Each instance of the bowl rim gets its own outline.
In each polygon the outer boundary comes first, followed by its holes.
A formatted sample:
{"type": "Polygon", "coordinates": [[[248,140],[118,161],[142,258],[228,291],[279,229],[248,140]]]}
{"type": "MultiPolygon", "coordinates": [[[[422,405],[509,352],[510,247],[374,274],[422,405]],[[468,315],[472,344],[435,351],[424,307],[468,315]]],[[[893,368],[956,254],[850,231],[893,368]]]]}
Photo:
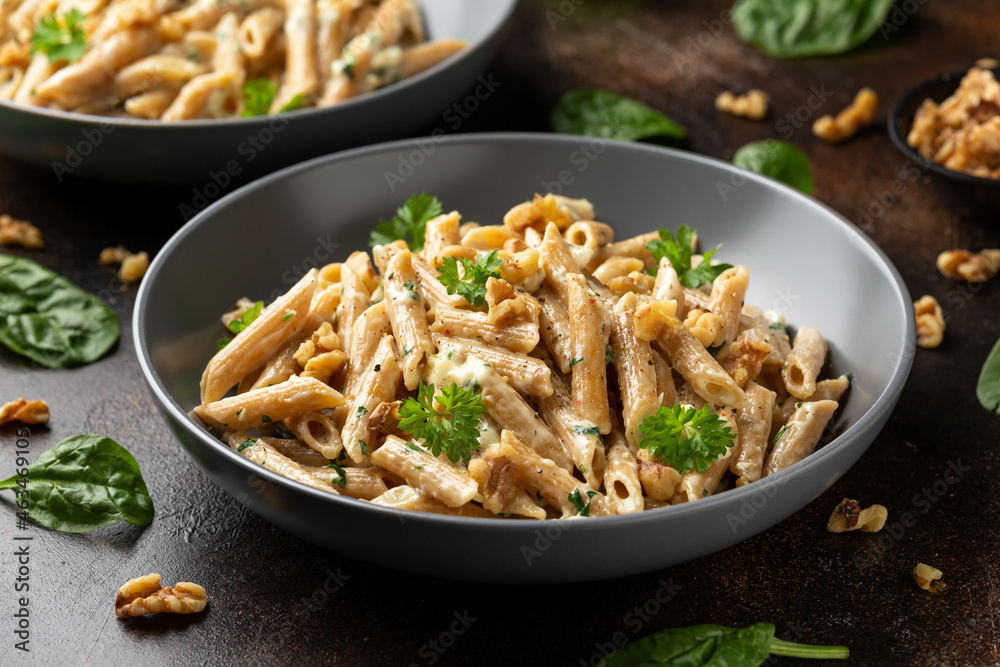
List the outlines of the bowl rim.
{"type": "MultiPolygon", "coordinates": [[[[577,147],[589,137],[546,133],[474,133],[400,140],[361,147],[314,158],[285,168],[245,185],[215,202],[186,223],[167,241],[154,258],[138,291],[133,312],[133,344],[145,380],[156,400],[175,422],[206,446],[213,448],[245,472],[263,477],[289,491],[343,505],[346,511],[370,512],[417,525],[448,525],[474,530],[485,528],[506,533],[532,532],[539,522],[526,520],[507,521],[418,512],[373,504],[345,496],[321,492],[261,466],[238,454],[195,421],[170,395],[154,369],[144,338],[146,309],[150,306],[148,294],[162,266],[169,262],[171,252],[219,210],[226,208],[234,199],[328,164],[349,161],[372,154],[412,149],[430,140],[437,140],[439,149],[449,146],[514,144],[525,141],[550,143],[554,147],[577,147]]],[[[584,521],[573,521],[573,530],[606,531],[673,517],[681,518],[693,512],[705,512],[728,503],[736,504],[754,494],[776,490],[807,470],[819,466],[888,417],[902,392],[915,355],[916,327],[909,292],[900,274],[889,258],[870,238],[827,205],[775,179],[741,169],[716,158],[655,145],[607,140],[607,144],[623,150],[657,154],[666,159],[677,159],[726,170],[735,170],[742,176],[767,188],[798,199],[808,206],[815,207],[841,225],[855,247],[873,253],[895,288],[905,320],[905,334],[889,382],[864,414],[834,439],[801,461],[778,473],[747,485],[691,502],[628,515],[591,517],[584,521]]]]}
{"type": "MultiPolygon", "coordinates": [[[[969,184],[979,185],[1000,189],[1000,179],[985,178],[947,168],[926,158],[909,145],[906,140],[913,119],[911,118],[904,129],[904,110],[916,100],[929,99],[929,93],[939,88],[944,84],[955,84],[949,96],[955,92],[962,79],[972,67],[978,67],[974,65],[963,70],[944,72],[909,89],[894,103],[888,115],[887,124],[891,141],[900,152],[926,169],[945,177],[969,184]]],[[[991,71],[996,75],[1000,75],[1000,66],[983,68],[991,71]]]]}
{"type": "MultiPolygon", "coordinates": [[[[116,128],[127,127],[162,132],[168,132],[186,128],[248,127],[270,123],[280,116],[290,118],[316,116],[368,104],[384,97],[401,93],[467,60],[491,42],[508,26],[520,0],[490,0],[495,3],[506,3],[498,19],[477,42],[468,44],[466,48],[416,75],[327,107],[310,107],[277,114],[265,114],[257,116],[210,119],[192,119],[175,121],[107,116],[54,109],[18,103],[0,98],[0,109],[16,113],[39,116],[56,121],[84,125],[109,125],[116,128]]],[[[427,10],[421,6],[422,12],[427,10]]]]}

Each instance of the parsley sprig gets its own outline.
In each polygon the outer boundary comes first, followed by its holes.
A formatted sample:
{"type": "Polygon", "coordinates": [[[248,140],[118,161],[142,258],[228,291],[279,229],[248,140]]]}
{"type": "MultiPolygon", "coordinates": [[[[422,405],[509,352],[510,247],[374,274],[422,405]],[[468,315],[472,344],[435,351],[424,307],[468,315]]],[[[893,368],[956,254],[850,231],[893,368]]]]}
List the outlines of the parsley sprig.
{"type": "Polygon", "coordinates": [[[397,211],[395,216],[387,221],[380,219],[370,234],[369,246],[385,245],[397,240],[404,239],[409,234],[412,240],[409,244],[411,250],[418,251],[423,248],[426,222],[443,212],[441,202],[435,197],[423,193],[412,195],[397,211]]]}
{"type": "Polygon", "coordinates": [[[440,387],[440,394],[435,397],[435,385],[420,382],[417,398],[407,398],[399,408],[399,428],[424,441],[424,446],[436,456],[443,452],[449,460],[456,463],[460,460],[467,462],[471,459],[471,452],[479,448],[479,437],[478,419],[485,411],[481,397],[476,395],[474,387],[459,386],[455,383],[440,387]]]}
{"type": "Polygon", "coordinates": [[[278,82],[265,77],[249,80],[241,88],[243,107],[241,116],[248,117],[268,114],[271,105],[278,91],[278,82]]]}
{"type": "Polygon", "coordinates": [[[726,422],[707,406],[697,410],[687,405],[662,406],[653,414],[645,418],[640,425],[640,430],[644,435],[639,446],[648,450],[651,455],[683,474],[693,469],[701,474],[732,445],[735,435],[726,422]]]}
{"type": "Polygon", "coordinates": [[[86,17],[79,9],[73,9],[62,15],[62,23],[56,16],[54,12],[41,18],[34,32],[30,37],[31,49],[32,54],[39,51],[45,54],[50,62],[64,60],[68,62],[73,62],[79,59],[86,49],[86,34],[81,24],[86,17]]]}
{"type": "Polygon", "coordinates": [[[711,258],[722,246],[722,244],[703,254],[703,262],[697,267],[692,269],[692,248],[697,232],[687,225],[682,225],[677,231],[676,239],[670,230],[664,227],[659,228],[659,238],[648,243],[646,247],[652,254],[657,264],[647,270],[652,276],[657,274],[659,261],[664,257],[668,259],[684,285],[692,289],[700,287],[704,283],[710,283],[723,272],[733,267],[728,264],[711,265],[711,258]]]}
{"type": "Polygon", "coordinates": [[[486,284],[490,277],[499,279],[503,277],[499,269],[503,265],[503,261],[498,257],[498,251],[494,250],[485,255],[479,254],[475,261],[468,258],[445,257],[440,265],[436,267],[440,274],[437,279],[446,287],[449,294],[457,294],[463,297],[470,305],[477,307],[485,304],[487,291],[486,284]]]}
{"type": "MultiPolygon", "coordinates": [[[[246,310],[240,318],[236,318],[229,322],[228,329],[234,334],[238,334],[244,330],[259,317],[263,310],[264,306],[263,301],[257,301],[254,305],[246,310]]],[[[220,350],[228,344],[233,339],[226,337],[217,340],[217,348],[220,350]]]]}

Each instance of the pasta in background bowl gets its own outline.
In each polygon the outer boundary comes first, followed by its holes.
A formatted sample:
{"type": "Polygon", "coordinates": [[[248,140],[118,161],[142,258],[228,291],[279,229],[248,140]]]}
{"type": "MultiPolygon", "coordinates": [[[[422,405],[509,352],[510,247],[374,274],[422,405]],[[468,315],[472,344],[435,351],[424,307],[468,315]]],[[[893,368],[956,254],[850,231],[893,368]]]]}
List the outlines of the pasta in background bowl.
{"type": "Polygon", "coordinates": [[[190,453],[220,485],[267,519],[305,538],[348,555],[392,567],[439,576],[488,581],[551,582],[608,578],[664,567],[721,549],[772,526],[817,496],[851,466],[880,431],[900,394],[913,355],[914,323],[908,294],[896,272],[878,249],[842,219],[809,198],[780,185],[707,158],[652,147],[570,137],[523,135],[472,135],[446,139],[423,166],[399,185],[385,177],[417,143],[403,142],[358,150],[296,166],[253,184],[213,206],[177,234],[159,254],[141,289],[136,307],[135,347],[161,412],[190,453]],[[242,294],[272,302],[309,272],[365,246],[373,221],[387,217],[410,192],[429,192],[470,221],[499,224],[512,203],[549,190],[593,201],[599,219],[613,226],[621,239],[657,228],[696,224],[705,248],[726,242],[716,259],[752,267],[746,301],[783,314],[790,324],[816,326],[831,342],[833,373],[854,373],[853,391],[836,419],[836,438],[806,459],[751,484],[691,502],[634,514],[542,523],[529,520],[493,520],[419,513],[364,503],[291,481],[245,458],[212,436],[189,412],[201,402],[198,385],[205,361],[215,353],[219,316],[242,294]],[[234,270],[211,259],[221,246],[236,252],[253,271],[234,270]],[[260,244],[236,232],[247,222],[283,241],[260,244]],[[735,177],[747,180],[724,200],[716,186],[735,177]],[[878,319],[861,328],[849,314],[861,310],[878,319]],[[577,168],[584,150],[599,156],[584,171],[577,168]],[[748,502],[754,513],[739,511],[748,502]],[[405,544],[407,558],[397,557],[405,544]]]}
{"type": "Polygon", "coordinates": [[[173,5],[162,0],[120,0],[93,17],[93,23],[66,24],[73,9],[40,14],[37,20],[57,21],[53,28],[85,30],[94,41],[81,56],[54,51],[53,64],[29,42],[35,17],[23,17],[24,27],[0,49],[0,91],[10,91],[0,103],[0,151],[52,171],[59,180],[68,175],[139,183],[184,184],[243,182],[288,164],[331,151],[403,136],[439,120],[457,97],[475,87],[497,51],[517,0],[420,0],[418,13],[412,0],[327,0],[325,12],[353,12],[337,34],[322,29],[334,23],[313,18],[308,31],[289,39],[283,29],[304,23],[295,3],[194,1],[173,5]],[[155,14],[147,27],[113,27],[144,12],[155,14]],[[260,41],[268,45],[255,60],[244,51],[260,41]]]}

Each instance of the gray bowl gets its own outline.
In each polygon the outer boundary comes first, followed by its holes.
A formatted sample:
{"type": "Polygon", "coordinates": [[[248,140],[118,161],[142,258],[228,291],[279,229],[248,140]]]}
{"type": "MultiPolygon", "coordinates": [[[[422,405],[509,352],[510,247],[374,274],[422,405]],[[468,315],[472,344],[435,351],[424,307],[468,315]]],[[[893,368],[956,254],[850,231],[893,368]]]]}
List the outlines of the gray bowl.
{"type": "Polygon", "coordinates": [[[290,164],[336,150],[404,137],[437,124],[442,132],[453,124],[448,109],[463,93],[489,95],[491,86],[488,75],[479,80],[496,54],[518,0],[421,0],[429,36],[466,39],[470,47],[454,57],[413,77],[333,107],[301,110],[277,116],[164,123],[159,121],[112,118],[51,110],[0,100],[0,152],[52,171],[61,182],[68,175],[129,183],[202,185],[202,190],[219,192],[232,182],[244,182],[290,164]]]}
{"type": "Polygon", "coordinates": [[[355,150],[297,165],[245,187],[218,202],[180,230],[159,253],[144,280],[136,303],[134,337],[142,370],[164,418],[189,453],[219,485],[262,517],[309,541],[356,558],[407,571],[460,579],[500,582],[562,582],[605,579],[666,567],[722,549],[773,526],[821,494],[861,456],[886,422],[902,390],[914,354],[914,317],[908,292],[894,267],[874,244],[837,214],[789,187],[712,159],[656,147],[564,136],[496,134],[398,142],[355,150]],[[369,230],[378,217],[388,217],[411,193],[427,191],[469,220],[496,224],[510,206],[546,189],[593,200],[599,219],[614,225],[618,239],[662,226],[693,225],[708,247],[724,241],[719,260],[747,264],[752,274],[747,302],[784,312],[792,326],[815,326],[829,338],[834,372],[853,372],[854,385],[834,427],[837,437],[799,464],[766,480],[691,503],[630,516],[544,522],[468,519],[394,510],[313,490],[252,463],[225,447],[187,414],[197,404],[199,378],[221,332],[218,316],[242,295],[272,300],[312,267],[343,259],[354,249],[365,247],[369,230]]]}

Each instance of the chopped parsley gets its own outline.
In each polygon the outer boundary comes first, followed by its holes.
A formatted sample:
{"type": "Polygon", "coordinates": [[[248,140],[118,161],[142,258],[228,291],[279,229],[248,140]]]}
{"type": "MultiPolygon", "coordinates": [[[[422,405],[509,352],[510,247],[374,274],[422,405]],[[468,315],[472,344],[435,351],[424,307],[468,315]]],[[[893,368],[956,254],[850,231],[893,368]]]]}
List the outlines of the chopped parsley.
{"type": "Polygon", "coordinates": [[[573,504],[577,511],[578,516],[587,517],[590,515],[592,499],[598,493],[592,490],[585,491],[588,499],[585,503],[578,487],[568,494],[568,499],[573,504]]]}
{"type": "Polygon", "coordinates": [[[577,424],[572,427],[573,432],[579,435],[595,436],[600,437],[601,434],[598,426],[585,426],[581,424],[577,424]]]}
{"type": "Polygon", "coordinates": [[[776,444],[778,441],[784,434],[787,431],[788,427],[787,425],[783,425],[777,432],[775,436],[772,441],[772,444],[776,444]]]}
{"type": "Polygon", "coordinates": [[[253,446],[257,441],[253,438],[247,438],[238,446],[237,451],[241,452],[246,449],[253,446]]]}
{"type": "Polygon", "coordinates": [[[367,408],[364,406],[359,406],[356,411],[356,419],[361,419],[361,417],[369,412],[367,408]]]}
{"type": "Polygon", "coordinates": [[[331,461],[326,467],[335,470],[335,475],[331,478],[330,483],[333,486],[338,486],[343,489],[347,489],[347,479],[345,470],[335,462],[331,461]]]}

